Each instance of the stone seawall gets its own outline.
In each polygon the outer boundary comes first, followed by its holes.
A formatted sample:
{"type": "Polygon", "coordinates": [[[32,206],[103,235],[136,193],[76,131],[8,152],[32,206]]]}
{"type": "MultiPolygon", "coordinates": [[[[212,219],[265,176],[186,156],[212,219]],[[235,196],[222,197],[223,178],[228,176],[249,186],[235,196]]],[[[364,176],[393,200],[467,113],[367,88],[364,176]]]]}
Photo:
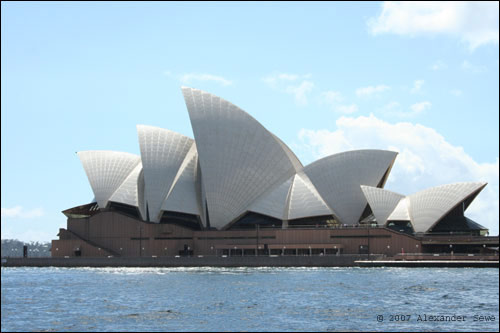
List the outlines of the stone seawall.
{"type": "MultiPolygon", "coordinates": [[[[205,266],[222,267],[314,267],[342,267],[357,266],[354,261],[367,259],[367,255],[344,255],[342,256],[257,256],[235,257],[218,257],[214,256],[204,257],[159,257],[155,258],[151,257],[122,258],[118,257],[106,258],[11,258],[2,258],[2,267],[16,267],[20,266],[43,267],[47,267],[51,266],[56,267],[201,267],[205,266]]],[[[380,259],[372,256],[371,259],[380,259]]]]}

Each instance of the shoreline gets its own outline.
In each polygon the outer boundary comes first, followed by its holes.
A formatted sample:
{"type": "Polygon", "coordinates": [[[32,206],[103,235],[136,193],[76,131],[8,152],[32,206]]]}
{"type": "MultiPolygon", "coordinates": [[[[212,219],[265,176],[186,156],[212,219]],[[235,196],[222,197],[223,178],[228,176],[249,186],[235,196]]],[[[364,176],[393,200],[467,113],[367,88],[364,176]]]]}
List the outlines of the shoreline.
{"type": "Polygon", "coordinates": [[[381,258],[374,258],[368,261],[366,256],[360,255],[350,256],[266,256],[244,257],[146,257],[124,258],[117,257],[105,258],[101,257],[91,258],[2,258],[1,267],[205,267],[209,266],[214,267],[484,267],[499,268],[499,260],[389,260],[381,258]]]}

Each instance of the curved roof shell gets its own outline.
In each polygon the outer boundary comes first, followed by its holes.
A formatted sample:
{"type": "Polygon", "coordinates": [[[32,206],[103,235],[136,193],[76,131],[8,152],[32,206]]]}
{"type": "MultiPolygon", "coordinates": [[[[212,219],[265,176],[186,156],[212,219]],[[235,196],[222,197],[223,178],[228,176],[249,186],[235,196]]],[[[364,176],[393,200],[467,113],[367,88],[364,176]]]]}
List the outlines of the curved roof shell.
{"type": "Polygon", "coordinates": [[[119,189],[122,184],[140,163],[141,159],[139,156],[128,153],[112,151],[83,151],[77,153],[80,159],[86,173],[95,196],[95,200],[101,208],[106,208],[108,202],[115,192],[119,189]]]}
{"type": "Polygon", "coordinates": [[[377,221],[378,225],[385,225],[388,218],[394,210],[398,204],[405,196],[397,193],[380,188],[368,186],[361,185],[361,189],[370,206],[371,209],[377,221]]]}
{"type": "Polygon", "coordinates": [[[218,228],[222,228],[232,222],[249,208],[253,202],[270,189],[291,177],[295,172],[295,165],[290,159],[289,155],[271,133],[252,117],[233,104],[219,97],[197,89],[183,87],[182,89],[192,126],[197,146],[211,226],[218,228]]]}
{"type": "Polygon", "coordinates": [[[377,186],[384,183],[388,172],[392,166],[397,155],[396,152],[381,150],[355,150],[332,155],[324,158],[310,164],[303,169],[312,182],[321,196],[332,211],[340,223],[352,225],[357,224],[367,204],[367,201],[360,187],[362,185],[377,186]]]}
{"type": "Polygon", "coordinates": [[[191,214],[196,215],[201,215],[202,210],[200,204],[197,191],[197,173],[198,157],[196,149],[196,145],[192,145],[191,149],[187,154],[179,169],[173,185],[162,206],[162,210],[167,211],[171,211],[191,214]]]}
{"type": "Polygon", "coordinates": [[[409,203],[409,198],[407,197],[403,197],[398,203],[387,219],[387,221],[410,221],[410,217],[408,209],[409,203]]]}
{"type": "Polygon", "coordinates": [[[250,206],[248,210],[251,211],[283,220],[287,220],[288,210],[289,194],[296,175],[292,176],[284,182],[276,186],[266,193],[262,195],[250,206]]]}
{"type": "Polygon", "coordinates": [[[132,171],[123,182],[110,198],[109,201],[121,203],[133,206],[138,207],[142,218],[145,218],[142,204],[143,203],[138,199],[144,195],[144,193],[140,191],[140,187],[139,182],[143,182],[142,163],[139,163],[132,171]]]}
{"type": "Polygon", "coordinates": [[[308,176],[303,172],[299,172],[295,176],[289,199],[287,220],[289,220],[307,217],[327,215],[332,215],[332,212],[311,182],[308,176]]]}
{"type": "Polygon", "coordinates": [[[151,222],[158,222],[161,218],[161,208],[166,198],[173,186],[177,175],[182,163],[193,144],[194,140],[178,133],[168,130],[156,127],[143,125],[138,125],[137,128],[144,174],[145,186],[145,200],[151,222]]]}
{"type": "Polygon", "coordinates": [[[409,213],[415,232],[426,232],[439,222],[445,215],[458,205],[470,198],[475,196],[488,184],[483,182],[466,182],[464,183],[458,183],[443,185],[423,190],[409,196],[409,213]]]}

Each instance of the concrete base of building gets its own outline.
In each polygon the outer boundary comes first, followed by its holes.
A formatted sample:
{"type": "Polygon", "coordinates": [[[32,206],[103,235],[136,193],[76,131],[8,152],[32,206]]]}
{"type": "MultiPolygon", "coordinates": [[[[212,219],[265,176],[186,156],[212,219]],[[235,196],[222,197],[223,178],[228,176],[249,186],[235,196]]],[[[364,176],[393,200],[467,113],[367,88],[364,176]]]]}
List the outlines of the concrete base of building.
{"type": "Polygon", "coordinates": [[[343,255],[339,256],[278,256],[218,257],[214,256],[202,257],[147,257],[125,258],[119,257],[101,258],[77,258],[73,257],[65,258],[2,258],[2,267],[123,267],[386,267],[499,267],[498,260],[416,260],[412,261],[398,260],[384,260],[383,256],[371,255],[368,259],[367,255],[343,255]]]}
{"type": "MultiPolygon", "coordinates": [[[[2,259],[2,267],[18,267],[22,266],[33,267],[141,267],[349,267],[356,266],[355,262],[361,259],[367,259],[367,255],[344,255],[340,256],[258,256],[228,257],[215,256],[193,257],[131,257],[125,258],[121,257],[99,258],[78,257],[60,258],[6,258],[2,259]]],[[[372,255],[369,259],[380,259],[383,257],[372,255]]]]}
{"type": "Polygon", "coordinates": [[[356,266],[365,267],[465,267],[488,268],[499,268],[499,261],[467,260],[412,260],[408,261],[398,260],[379,260],[371,261],[365,260],[367,261],[356,261],[355,264],[356,266]]]}

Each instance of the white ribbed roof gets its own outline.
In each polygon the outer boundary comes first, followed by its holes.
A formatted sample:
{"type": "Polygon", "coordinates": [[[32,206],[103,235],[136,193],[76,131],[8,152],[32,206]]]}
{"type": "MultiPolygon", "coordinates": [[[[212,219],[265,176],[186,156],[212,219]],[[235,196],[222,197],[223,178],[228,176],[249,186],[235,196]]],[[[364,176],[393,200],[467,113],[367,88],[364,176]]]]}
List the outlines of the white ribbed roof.
{"type": "Polygon", "coordinates": [[[289,209],[287,219],[289,220],[313,216],[330,215],[333,213],[321,197],[307,175],[303,172],[300,172],[295,176],[289,199],[289,209]]]}
{"type": "Polygon", "coordinates": [[[388,217],[393,212],[395,208],[401,200],[406,196],[397,193],[380,188],[368,186],[361,185],[361,188],[364,194],[377,221],[378,225],[385,225],[388,217]]]}
{"type": "Polygon", "coordinates": [[[128,176],[110,198],[109,201],[117,202],[139,207],[139,199],[138,186],[139,178],[141,174],[142,170],[142,163],[139,163],[128,176]]]}
{"type": "Polygon", "coordinates": [[[480,192],[487,184],[483,182],[466,182],[464,183],[457,183],[438,186],[423,190],[409,196],[409,213],[415,232],[426,232],[431,228],[442,218],[454,208],[469,197],[480,192]]]}
{"type": "Polygon", "coordinates": [[[383,178],[385,173],[392,165],[396,157],[396,152],[381,150],[356,150],[341,153],[329,156],[312,163],[305,167],[304,170],[319,193],[326,203],[332,210],[341,223],[353,225],[358,223],[360,217],[367,204],[367,201],[359,185],[377,186],[383,178]]]}
{"type": "Polygon", "coordinates": [[[273,217],[283,220],[287,220],[287,211],[288,213],[287,205],[290,188],[294,180],[295,175],[284,182],[276,186],[267,193],[261,196],[250,206],[248,210],[273,217]]]}
{"type": "Polygon", "coordinates": [[[295,173],[295,168],[287,153],[273,135],[252,117],[238,107],[227,101],[216,96],[200,90],[184,87],[182,89],[191,121],[196,141],[208,207],[210,222],[212,227],[221,228],[225,226],[247,210],[260,196],[278,184],[282,183],[295,173]]]}
{"type": "Polygon", "coordinates": [[[196,149],[196,145],[192,145],[183,162],[174,181],[173,187],[167,197],[162,206],[162,210],[179,212],[197,215],[200,215],[201,211],[197,194],[197,186],[196,182],[198,157],[196,149]]]}
{"type": "Polygon", "coordinates": [[[408,209],[409,203],[409,197],[405,197],[401,199],[400,200],[393,211],[386,220],[390,221],[410,221],[410,218],[408,209]]]}
{"type": "Polygon", "coordinates": [[[175,178],[178,173],[179,169],[194,141],[190,138],[175,132],[157,127],[141,125],[137,125],[138,134],[145,181],[145,199],[149,212],[151,222],[158,222],[161,217],[161,208],[163,203],[172,187],[175,178]]]}
{"type": "Polygon", "coordinates": [[[140,156],[122,152],[110,151],[83,151],[77,153],[80,159],[88,178],[95,196],[96,201],[101,208],[105,208],[109,200],[115,192],[140,163],[140,156]]]}

